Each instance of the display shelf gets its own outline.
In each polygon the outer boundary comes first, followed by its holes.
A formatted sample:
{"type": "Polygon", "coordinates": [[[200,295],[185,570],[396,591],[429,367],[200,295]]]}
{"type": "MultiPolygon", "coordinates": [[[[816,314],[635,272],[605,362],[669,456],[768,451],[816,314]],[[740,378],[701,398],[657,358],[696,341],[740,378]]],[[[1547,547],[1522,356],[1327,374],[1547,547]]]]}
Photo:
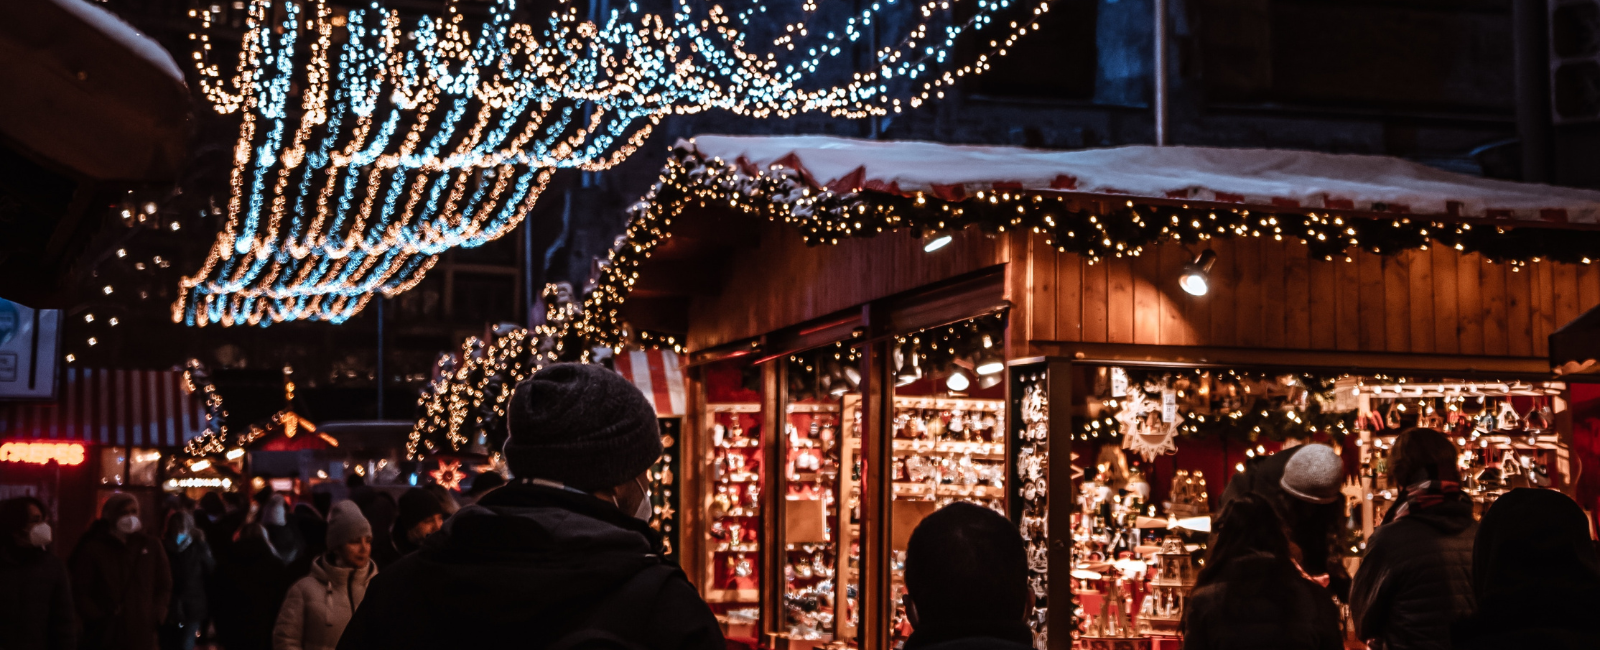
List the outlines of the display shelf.
{"type": "MultiPolygon", "coordinates": [[[[938,498],[948,497],[963,499],[1003,499],[1006,495],[1004,487],[999,487],[980,485],[971,486],[953,485],[937,485],[931,496],[938,498]]],[[[930,496],[927,483],[913,482],[894,482],[894,492],[896,497],[930,496]]]]}

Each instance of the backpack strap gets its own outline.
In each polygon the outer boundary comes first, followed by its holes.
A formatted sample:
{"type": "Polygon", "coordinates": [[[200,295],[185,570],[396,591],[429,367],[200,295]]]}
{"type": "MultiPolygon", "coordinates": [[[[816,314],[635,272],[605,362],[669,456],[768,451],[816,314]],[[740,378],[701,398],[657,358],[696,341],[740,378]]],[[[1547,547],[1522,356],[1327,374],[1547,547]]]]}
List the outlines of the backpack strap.
{"type": "Polygon", "coordinates": [[[656,564],[644,568],[610,594],[595,603],[578,624],[548,646],[545,650],[645,650],[646,631],[643,627],[656,598],[669,580],[682,575],[681,570],[666,564],[656,564]]]}

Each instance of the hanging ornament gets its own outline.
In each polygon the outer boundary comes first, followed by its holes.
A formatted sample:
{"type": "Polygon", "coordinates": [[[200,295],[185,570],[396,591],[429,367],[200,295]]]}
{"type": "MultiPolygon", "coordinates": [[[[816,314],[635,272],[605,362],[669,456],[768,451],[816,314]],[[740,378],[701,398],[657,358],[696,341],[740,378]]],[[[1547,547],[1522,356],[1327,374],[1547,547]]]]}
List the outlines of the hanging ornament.
{"type": "Polygon", "coordinates": [[[1176,452],[1175,438],[1177,433],[1179,420],[1175,417],[1165,418],[1161,391],[1146,392],[1150,387],[1131,387],[1122,402],[1122,407],[1114,417],[1121,425],[1123,436],[1122,447],[1140,454],[1147,462],[1152,461],[1158,456],[1176,452]]]}
{"type": "Polygon", "coordinates": [[[448,490],[458,490],[461,482],[466,477],[461,471],[461,461],[452,459],[439,459],[438,464],[438,469],[429,472],[429,476],[437,483],[448,490]]]}

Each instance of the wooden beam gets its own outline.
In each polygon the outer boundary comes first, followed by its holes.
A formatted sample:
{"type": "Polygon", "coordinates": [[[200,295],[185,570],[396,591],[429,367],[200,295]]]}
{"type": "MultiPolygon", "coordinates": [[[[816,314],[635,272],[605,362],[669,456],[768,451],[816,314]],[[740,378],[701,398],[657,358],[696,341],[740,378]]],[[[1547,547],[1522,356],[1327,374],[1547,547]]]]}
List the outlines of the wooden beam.
{"type": "Polygon", "coordinates": [[[1491,375],[1495,377],[1547,377],[1551,375],[1549,359],[1538,357],[1507,357],[1347,351],[1298,350],[1257,348],[1148,345],[1035,341],[1033,346],[1049,351],[1054,356],[1070,358],[1076,362],[1181,367],[1233,367],[1282,368],[1286,371],[1322,370],[1371,373],[1382,372],[1433,372],[1464,376],[1491,375]]]}

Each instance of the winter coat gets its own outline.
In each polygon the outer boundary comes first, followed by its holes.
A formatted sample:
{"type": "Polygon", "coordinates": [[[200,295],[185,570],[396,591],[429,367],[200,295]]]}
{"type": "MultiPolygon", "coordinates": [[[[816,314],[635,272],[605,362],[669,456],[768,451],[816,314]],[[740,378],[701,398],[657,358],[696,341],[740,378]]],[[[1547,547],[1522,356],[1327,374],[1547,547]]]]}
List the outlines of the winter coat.
{"type": "Polygon", "coordinates": [[[1472,547],[1477,530],[1471,499],[1458,493],[1448,497],[1444,503],[1414,511],[1404,517],[1378,527],[1367,544],[1367,552],[1356,575],[1351,594],[1352,617],[1360,638],[1370,640],[1372,650],[1449,650],[1451,625],[1471,615],[1474,608],[1471,579],[1472,547]]]}
{"type": "Polygon", "coordinates": [[[397,561],[372,580],[366,595],[339,644],[339,650],[436,650],[440,648],[513,648],[539,650],[582,630],[607,632],[651,650],[724,650],[725,643],[713,614],[679,570],[662,563],[660,537],[644,523],[618,511],[614,505],[585,494],[527,484],[503,487],[450,518],[441,530],[425,540],[422,549],[397,561]]]}
{"type": "Polygon", "coordinates": [[[1344,518],[1344,504],[1338,500],[1329,504],[1315,504],[1301,500],[1283,490],[1281,483],[1288,460],[1305,446],[1300,446],[1249,461],[1246,471],[1235,476],[1229,483],[1221,499],[1221,507],[1242,494],[1254,493],[1267,499],[1289,530],[1291,539],[1301,550],[1303,568],[1312,575],[1327,574],[1330,580],[1329,589],[1341,599],[1349,593],[1350,577],[1336,548],[1338,534],[1344,518]]]}
{"type": "Polygon", "coordinates": [[[1315,583],[1295,575],[1287,575],[1265,592],[1254,589],[1263,576],[1279,570],[1270,555],[1252,555],[1231,560],[1214,582],[1195,588],[1186,603],[1183,650],[1343,650],[1340,615],[1330,593],[1315,583]]]}
{"type": "Polygon", "coordinates": [[[172,577],[165,552],[157,539],[141,532],[126,535],[126,542],[113,534],[110,522],[102,519],[94,522],[78,544],[69,561],[78,612],[83,624],[83,647],[125,650],[153,650],[158,646],[157,628],[165,620],[172,589],[172,577]]]}
{"type": "Polygon", "coordinates": [[[194,629],[206,619],[209,613],[207,592],[215,567],[215,563],[208,544],[204,539],[193,539],[182,549],[169,542],[167,550],[172,576],[172,596],[166,623],[194,629]]]}
{"type": "Polygon", "coordinates": [[[1566,495],[1550,490],[1517,488],[1498,498],[1481,520],[1473,547],[1472,583],[1476,608],[1472,616],[1454,625],[1451,634],[1456,650],[1499,650],[1508,648],[1548,650],[1593,650],[1600,647],[1600,559],[1591,538],[1589,517],[1566,495]]]}
{"type": "Polygon", "coordinates": [[[999,623],[979,621],[936,621],[922,620],[904,644],[903,650],[1032,650],[1034,643],[1031,630],[1021,621],[999,623]]]}
{"type": "Polygon", "coordinates": [[[334,650],[353,614],[363,599],[370,579],[377,573],[377,565],[369,560],[368,566],[359,569],[337,566],[324,556],[314,560],[309,575],[302,578],[291,587],[280,610],[273,634],[273,650],[334,650]]]}
{"type": "Polygon", "coordinates": [[[78,641],[77,626],[70,580],[65,564],[47,550],[36,547],[18,547],[5,540],[0,542],[0,650],[75,650],[78,641]]]}
{"type": "Polygon", "coordinates": [[[213,600],[213,618],[222,646],[230,650],[269,650],[278,613],[287,591],[295,577],[269,546],[259,526],[247,526],[233,546],[231,555],[219,565],[213,600]]]}

